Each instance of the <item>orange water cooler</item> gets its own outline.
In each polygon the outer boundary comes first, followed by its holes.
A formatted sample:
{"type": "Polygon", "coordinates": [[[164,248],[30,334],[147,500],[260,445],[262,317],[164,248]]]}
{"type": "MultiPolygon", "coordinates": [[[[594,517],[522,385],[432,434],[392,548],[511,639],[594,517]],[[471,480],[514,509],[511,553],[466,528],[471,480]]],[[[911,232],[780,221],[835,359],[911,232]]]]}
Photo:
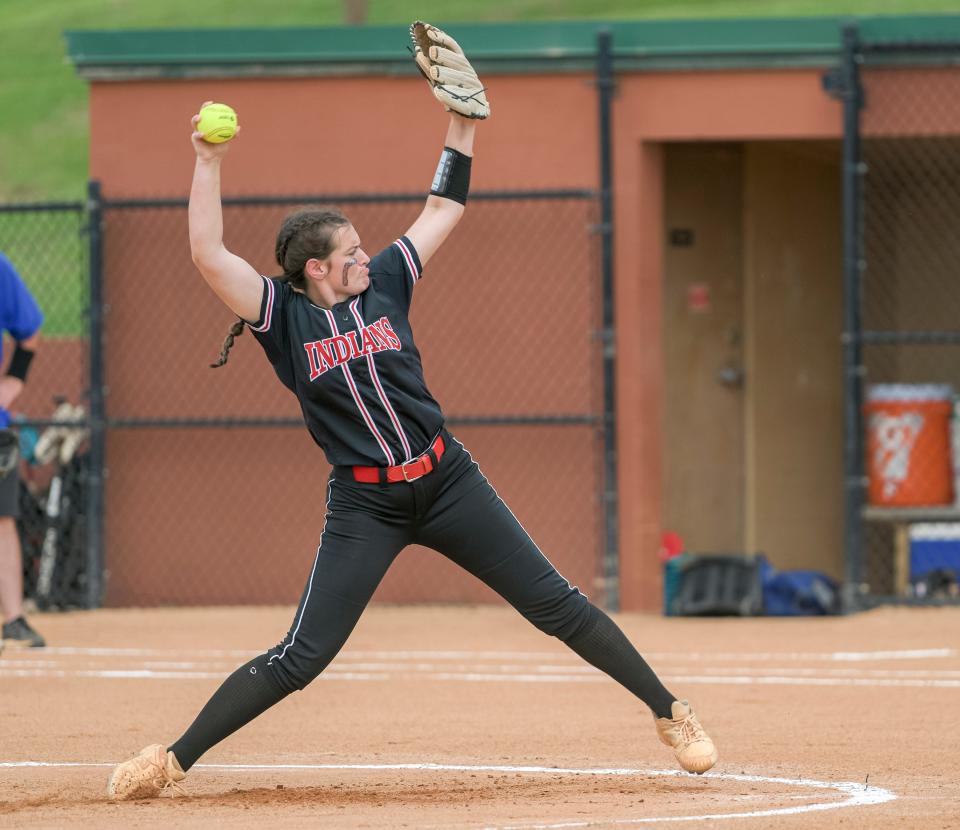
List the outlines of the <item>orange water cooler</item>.
{"type": "Polygon", "coordinates": [[[951,387],[946,385],[877,384],[868,388],[865,409],[867,428],[867,464],[869,479],[869,501],[872,505],[901,507],[947,505],[953,503],[953,472],[950,429],[953,395],[951,387]]]}

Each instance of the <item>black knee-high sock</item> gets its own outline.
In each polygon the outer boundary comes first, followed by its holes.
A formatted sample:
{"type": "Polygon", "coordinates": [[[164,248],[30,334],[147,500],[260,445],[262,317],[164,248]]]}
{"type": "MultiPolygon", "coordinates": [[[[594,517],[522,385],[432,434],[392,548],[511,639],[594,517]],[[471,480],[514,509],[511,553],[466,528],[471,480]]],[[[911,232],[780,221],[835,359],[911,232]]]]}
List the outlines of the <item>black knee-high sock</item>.
{"type": "Polygon", "coordinates": [[[174,753],[183,771],[188,770],[207,750],[268,709],[287,695],[269,675],[266,654],[257,657],[233,672],[213,695],[181,738],[167,748],[174,753]]]}
{"type": "Polygon", "coordinates": [[[588,611],[589,615],[585,624],[565,641],[569,647],[585,660],[610,676],[646,703],[657,717],[671,717],[671,704],[676,699],[662,684],[657,676],[615,623],[602,611],[591,604],[588,611]]]}

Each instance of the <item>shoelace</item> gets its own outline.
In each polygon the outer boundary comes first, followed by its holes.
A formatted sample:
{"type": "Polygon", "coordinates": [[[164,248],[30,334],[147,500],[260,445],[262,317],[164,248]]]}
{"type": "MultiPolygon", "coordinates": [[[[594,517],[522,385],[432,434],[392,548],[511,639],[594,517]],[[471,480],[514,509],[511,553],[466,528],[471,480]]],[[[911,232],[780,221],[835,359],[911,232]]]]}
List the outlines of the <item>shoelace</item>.
{"type": "Polygon", "coordinates": [[[168,773],[164,762],[158,762],[150,758],[148,762],[151,775],[148,780],[155,786],[158,786],[160,793],[166,792],[168,789],[180,795],[187,795],[187,792],[183,786],[172,778],[168,773]]]}
{"type": "Polygon", "coordinates": [[[690,743],[707,738],[705,732],[695,717],[692,713],[679,722],[680,735],[682,740],[687,743],[690,743]]]}
{"type": "Polygon", "coordinates": [[[467,102],[485,92],[486,88],[484,87],[469,95],[462,95],[455,89],[442,84],[438,84],[447,94],[456,99],[463,102],[467,102]]]}
{"type": "Polygon", "coordinates": [[[161,794],[169,790],[178,795],[186,796],[187,792],[183,786],[179,783],[168,777],[160,790],[161,794]]]}

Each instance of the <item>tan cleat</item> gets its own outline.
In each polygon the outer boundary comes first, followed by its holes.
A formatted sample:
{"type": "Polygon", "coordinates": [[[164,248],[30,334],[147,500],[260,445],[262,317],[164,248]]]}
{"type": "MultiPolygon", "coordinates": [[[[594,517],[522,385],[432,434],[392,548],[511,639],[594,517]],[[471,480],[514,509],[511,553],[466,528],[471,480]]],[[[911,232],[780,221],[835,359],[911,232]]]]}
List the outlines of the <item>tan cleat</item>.
{"type": "Polygon", "coordinates": [[[146,747],[139,755],[117,766],[113,772],[107,786],[107,796],[114,800],[130,800],[154,797],[171,788],[174,792],[185,793],[178,783],[184,779],[185,775],[173,753],[167,750],[159,744],[146,747]]]}
{"type": "Polygon", "coordinates": [[[672,705],[672,718],[655,718],[656,729],[661,742],[673,748],[677,759],[685,771],[702,774],[715,765],[718,759],[718,754],[713,741],[705,732],[687,701],[674,701],[672,705]]]}

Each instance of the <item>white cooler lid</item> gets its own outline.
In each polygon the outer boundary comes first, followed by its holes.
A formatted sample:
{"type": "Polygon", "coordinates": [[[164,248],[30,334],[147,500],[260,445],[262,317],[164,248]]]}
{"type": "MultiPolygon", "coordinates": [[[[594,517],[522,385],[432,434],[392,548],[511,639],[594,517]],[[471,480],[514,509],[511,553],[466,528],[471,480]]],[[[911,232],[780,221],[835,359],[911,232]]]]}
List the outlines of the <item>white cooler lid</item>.
{"type": "Polygon", "coordinates": [[[920,523],[909,525],[909,539],[917,541],[948,541],[960,540],[960,522],[942,522],[934,523],[920,523]]]}
{"type": "Polygon", "coordinates": [[[953,400],[953,391],[951,386],[947,384],[875,384],[868,387],[867,394],[867,401],[874,401],[909,402],[916,401],[938,401],[953,400]]]}

